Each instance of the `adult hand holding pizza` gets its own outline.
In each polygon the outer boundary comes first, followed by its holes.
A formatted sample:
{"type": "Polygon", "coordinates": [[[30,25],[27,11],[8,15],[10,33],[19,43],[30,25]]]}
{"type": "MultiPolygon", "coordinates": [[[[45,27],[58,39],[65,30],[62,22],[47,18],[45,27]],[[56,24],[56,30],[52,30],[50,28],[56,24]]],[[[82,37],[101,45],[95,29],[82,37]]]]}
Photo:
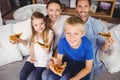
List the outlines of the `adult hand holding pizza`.
{"type": "Polygon", "coordinates": [[[106,33],[99,33],[97,34],[105,38],[105,43],[103,47],[104,52],[105,51],[109,49],[108,48],[114,43],[114,40],[110,32],[106,33]]]}
{"type": "Polygon", "coordinates": [[[114,43],[114,40],[110,32],[107,33],[111,36],[105,37],[105,43],[103,47],[104,52],[105,51],[108,50],[110,46],[114,43]]]}
{"type": "Polygon", "coordinates": [[[114,41],[113,37],[107,37],[109,38],[105,38],[105,45],[109,47],[114,43],[114,41]]]}

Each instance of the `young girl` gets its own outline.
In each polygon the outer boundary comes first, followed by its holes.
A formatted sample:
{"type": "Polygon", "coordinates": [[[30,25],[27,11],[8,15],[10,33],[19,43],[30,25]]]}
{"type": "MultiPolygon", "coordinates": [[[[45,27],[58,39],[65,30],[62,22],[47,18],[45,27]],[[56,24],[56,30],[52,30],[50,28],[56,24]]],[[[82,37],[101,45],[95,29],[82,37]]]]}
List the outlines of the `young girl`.
{"type": "Polygon", "coordinates": [[[30,45],[30,55],[27,61],[24,65],[20,73],[20,80],[26,80],[30,73],[33,72],[33,76],[31,77],[32,79],[30,80],[41,80],[41,74],[43,70],[47,67],[47,64],[50,59],[52,55],[52,51],[51,47],[52,48],[53,32],[53,31],[48,28],[50,27],[47,27],[46,20],[43,14],[39,12],[36,12],[32,14],[31,21],[32,31],[32,35],[30,45]]]}

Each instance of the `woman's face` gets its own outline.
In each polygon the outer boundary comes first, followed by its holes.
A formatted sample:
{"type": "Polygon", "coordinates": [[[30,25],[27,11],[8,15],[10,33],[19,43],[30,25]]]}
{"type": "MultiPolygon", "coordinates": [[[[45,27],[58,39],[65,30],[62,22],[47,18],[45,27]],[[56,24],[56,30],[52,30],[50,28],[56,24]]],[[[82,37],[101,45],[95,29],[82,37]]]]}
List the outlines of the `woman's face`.
{"type": "Polygon", "coordinates": [[[41,18],[42,19],[36,18],[35,17],[32,21],[32,25],[35,31],[39,32],[37,33],[42,33],[44,31],[45,27],[45,23],[43,19],[41,18]]]}
{"type": "Polygon", "coordinates": [[[50,3],[47,8],[47,12],[50,19],[55,22],[60,16],[61,12],[61,8],[59,4],[55,3],[50,3]]]}

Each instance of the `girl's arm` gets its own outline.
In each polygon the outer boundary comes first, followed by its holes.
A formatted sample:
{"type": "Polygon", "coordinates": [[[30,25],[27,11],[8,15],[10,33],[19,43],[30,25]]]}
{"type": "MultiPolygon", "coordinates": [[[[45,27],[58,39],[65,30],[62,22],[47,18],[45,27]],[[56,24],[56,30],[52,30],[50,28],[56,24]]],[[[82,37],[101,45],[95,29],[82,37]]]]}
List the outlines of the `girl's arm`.
{"type": "Polygon", "coordinates": [[[26,46],[27,46],[28,42],[27,40],[24,40],[20,38],[17,38],[17,41],[14,41],[10,40],[10,41],[12,44],[21,43],[26,46]]]}
{"type": "Polygon", "coordinates": [[[28,41],[26,40],[24,40],[20,38],[18,39],[18,43],[21,43],[26,46],[28,45],[28,41]]]}
{"type": "Polygon", "coordinates": [[[34,43],[31,43],[30,48],[30,62],[33,63],[34,63],[35,59],[34,54],[34,43]]]}
{"type": "Polygon", "coordinates": [[[91,72],[93,64],[93,60],[86,60],[86,64],[85,68],[84,68],[75,76],[70,79],[71,80],[79,80],[86,76],[87,74],[91,72]]]}

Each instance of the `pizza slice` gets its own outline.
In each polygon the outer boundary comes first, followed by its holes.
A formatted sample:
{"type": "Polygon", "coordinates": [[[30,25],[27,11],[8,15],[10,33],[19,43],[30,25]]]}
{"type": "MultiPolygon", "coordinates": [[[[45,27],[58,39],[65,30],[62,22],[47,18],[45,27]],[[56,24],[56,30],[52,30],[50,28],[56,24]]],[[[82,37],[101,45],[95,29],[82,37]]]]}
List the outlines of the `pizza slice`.
{"type": "Polygon", "coordinates": [[[50,66],[50,69],[56,74],[60,76],[62,76],[62,74],[65,69],[67,63],[65,62],[59,66],[56,64],[52,64],[54,65],[50,66]]]}
{"type": "Polygon", "coordinates": [[[19,34],[10,35],[9,38],[9,40],[13,42],[17,42],[20,37],[22,34],[23,33],[19,33],[19,34]]]}
{"type": "Polygon", "coordinates": [[[98,35],[105,37],[111,37],[111,33],[109,32],[107,33],[98,33],[98,35]]]}

